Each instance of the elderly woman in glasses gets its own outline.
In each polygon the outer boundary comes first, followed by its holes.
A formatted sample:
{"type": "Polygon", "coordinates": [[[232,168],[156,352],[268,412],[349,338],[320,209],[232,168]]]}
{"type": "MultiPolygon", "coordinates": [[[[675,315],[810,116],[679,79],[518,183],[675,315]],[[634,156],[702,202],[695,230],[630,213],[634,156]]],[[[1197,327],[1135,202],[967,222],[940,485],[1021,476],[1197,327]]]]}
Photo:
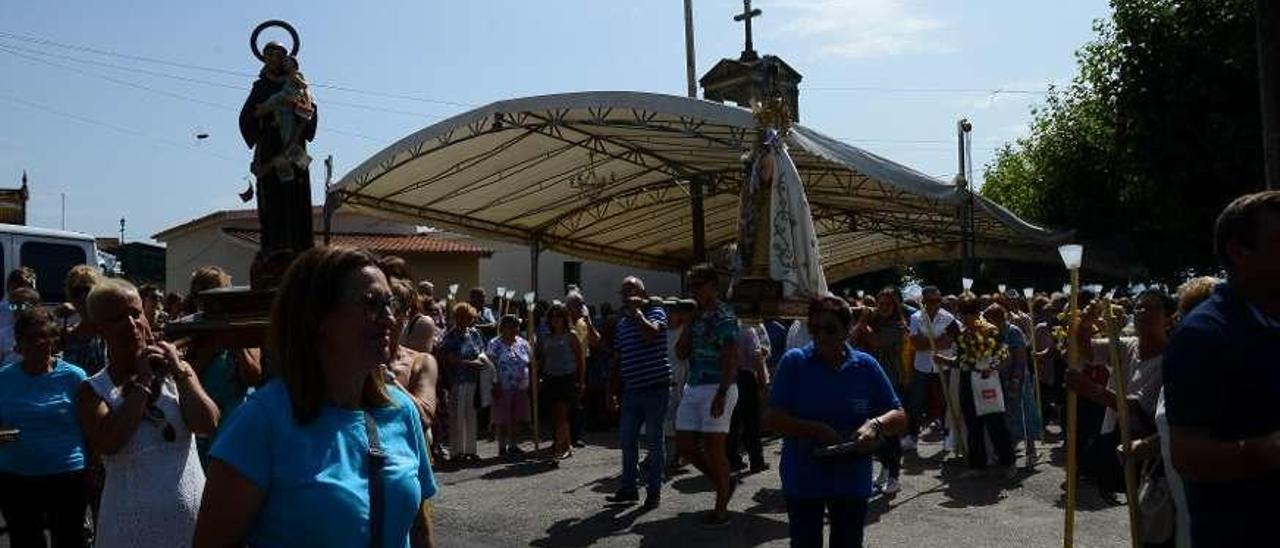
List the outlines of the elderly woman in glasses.
{"type": "Polygon", "coordinates": [[[476,325],[480,312],[470,303],[457,303],[453,309],[454,320],[440,343],[440,351],[449,389],[449,423],[450,446],[455,462],[476,462],[480,460],[477,452],[478,422],[476,406],[480,373],[492,363],[484,353],[486,348],[484,339],[476,325]]]}
{"type": "Polygon", "coordinates": [[[171,344],[154,340],[137,290],[127,282],[108,278],[97,283],[84,301],[89,317],[106,342],[107,358],[105,367],[77,389],[76,406],[80,426],[90,447],[102,457],[106,478],[98,515],[96,547],[169,546],[190,546],[205,479],[198,460],[193,434],[208,434],[216,428],[219,417],[218,409],[199,383],[196,373],[171,344]]]}
{"type": "Polygon", "coordinates": [[[387,383],[382,369],[393,357],[396,334],[395,302],[385,276],[368,252],[340,247],[317,247],[298,256],[283,277],[272,308],[268,345],[279,375],[247,398],[223,429],[210,454],[209,478],[195,535],[195,546],[408,547],[430,545],[430,523],[424,501],[437,492],[416,404],[402,388],[387,383]]]}
{"type": "Polygon", "coordinates": [[[0,440],[0,510],[9,529],[9,537],[14,548],[45,546],[44,528],[48,526],[53,546],[83,546],[85,542],[83,520],[87,503],[84,487],[84,471],[87,461],[83,438],[75,419],[73,399],[76,388],[86,377],[83,370],[54,356],[58,332],[54,317],[45,310],[33,308],[17,311],[13,327],[17,339],[18,361],[0,367],[0,425],[18,429],[18,438],[8,443],[0,440]]]}
{"type": "Polygon", "coordinates": [[[778,365],[765,418],[768,427],[784,436],[780,473],[788,512],[792,547],[821,547],[824,513],[831,517],[830,546],[862,547],[863,530],[872,489],[872,455],[884,438],[903,434],[908,421],[888,377],[872,356],[854,349],[847,340],[853,322],[852,311],[844,300],[829,294],[810,303],[807,323],[813,343],[787,352],[778,365]]]}

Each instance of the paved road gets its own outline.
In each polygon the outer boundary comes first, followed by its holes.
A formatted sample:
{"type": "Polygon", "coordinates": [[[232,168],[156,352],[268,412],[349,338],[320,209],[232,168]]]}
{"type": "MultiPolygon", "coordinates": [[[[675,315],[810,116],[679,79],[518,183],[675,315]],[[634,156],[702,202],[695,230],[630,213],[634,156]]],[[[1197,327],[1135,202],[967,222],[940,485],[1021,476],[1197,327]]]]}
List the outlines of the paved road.
{"type": "MultiPolygon", "coordinates": [[[[782,547],[787,545],[786,514],[776,470],[743,478],[732,503],[733,521],[728,529],[708,530],[699,527],[698,516],[714,501],[708,482],[690,471],[671,478],[665,487],[662,507],[651,511],[605,505],[604,497],[615,490],[620,457],[613,435],[601,433],[588,438],[593,444],[581,450],[559,470],[533,459],[488,459],[474,467],[438,472],[442,490],[435,502],[438,545],[448,548],[510,547],[523,546],[566,548],[594,546],[609,547],[782,547]]],[[[1046,456],[1060,459],[1060,448],[1044,451],[1035,471],[1008,483],[994,478],[950,481],[964,469],[938,461],[940,443],[921,443],[920,458],[908,457],[903,474],[903,491],[893,498],[873,500],[867,533],[868,547],[1055,548],[1062,545],[1061,468],[1044,461],[1046,456]]],[[[1125,547],[1125,508],[1106,504],[1088,487],[1082,489],[1077,521],[1077,546],[1092,548],[1125,547]]],[[[775,465],[779,444],[772,441],[765,450],[775,465]]],[[[497,454],[493,443],[480,443],[481,455],[497,454]]],[[[0,534],[0,548],[8,548],[8,538],[0,534]]]]}
{"type": "MultiPolygon", "coordinates": [[[[708,482],[692,471],[676,476],[666,483],[662,507],[648,512],[638,507],[609,507],[603,498],[615,489],[620,454],[611,435],[601,434],[588,438],[595,443],[557,469],[538,461],[489,458],[474,467],[439,472],[442,490],[436,502],[437,538],[444,547],[495,547],[518,546],[553,547],[708,547],[787,546],[787,524],[777,471],[744,477],[730,506],[734,519],[729,529],[707,530],[698,525],[699,512],[709,508],[714,499],[708,482]]],[[[1008,482],[997,479],[950,480],[964,470],[959,465],[939,461],[939,442],[921,444],[920,457],[908,457],[903,474],[903,491],[893,498],[873,500],[867,533],[868,547],[919,547],[1028,548],[1061,546],[1063,469],[1045,461],[1061,458],[1061,448],[1044,449],[1035,471],[1008,482]]],[[[1093,548],[1126,546],[1125,508],[1104,503],[1090,487],[1082,488],[1077,519],[1076,545],[1093,548]]],[[[779,443],[768,444],[767,456],[776,466],[779,443]]],[[[481,456],[496,455],[495,445],[481,443],[481,456]]]]}

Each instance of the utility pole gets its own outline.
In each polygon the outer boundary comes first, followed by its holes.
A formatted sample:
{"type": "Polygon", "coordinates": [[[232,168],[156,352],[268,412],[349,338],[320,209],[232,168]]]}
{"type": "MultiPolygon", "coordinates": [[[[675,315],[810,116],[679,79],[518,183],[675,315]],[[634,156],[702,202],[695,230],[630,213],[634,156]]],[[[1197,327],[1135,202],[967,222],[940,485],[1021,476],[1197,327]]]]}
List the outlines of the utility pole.
{"type": "Polygon", "coordinates": [[[684,0],[685,41],[686,57],[686,66],[687,94],[689,98],[697,98],[697,91],[693,21],[693,17],[692,0],[684,0]]]}
{"type": "MultiPolygon", "coordinates": [[[[706,261],[706,255],[703,180],[698,176],[693,176],[688,180],[690,196],[693,257],[695,263],[701,263],[706,261]]],[[[697,87],[695,61],[692,0],[684,0],[687,93],[689,98],[697,99],[697,87]]]]}
{"type": "Polygon", "coordinates": [[[124,246],[125,241],[126,219],[122,216],[119,222],[120,223],[119,238],[119,244],[124,246]]]}
{"type": "Polygon", "coordinates": [[[65,191],[60,193],[61,203],[61,229],[66,231],[66,195],[65,191]]]}
{"type": "Polygon", "coordinates": [[[975,249],[974,204],[972,188],[967,173],[968,158],[970,153],[967,139],[972,127],[971,123],[966,119],[962,119],[957,122],[958,158],[958,168],[956,180],[957,188],[961,193],[962,203],[959,208],[961,231],[961,256],[963,277],[975,279],[974,259],[975,249]]]}
{"type": "Polygon", "coordinates": [[[1280,9],[1274,0],[1255,0],[1256,12],[1256,33],[1259,77],[1260,109],[1262,120],[1264,171],[1267,189],[1280,189],[1280,9]]]}

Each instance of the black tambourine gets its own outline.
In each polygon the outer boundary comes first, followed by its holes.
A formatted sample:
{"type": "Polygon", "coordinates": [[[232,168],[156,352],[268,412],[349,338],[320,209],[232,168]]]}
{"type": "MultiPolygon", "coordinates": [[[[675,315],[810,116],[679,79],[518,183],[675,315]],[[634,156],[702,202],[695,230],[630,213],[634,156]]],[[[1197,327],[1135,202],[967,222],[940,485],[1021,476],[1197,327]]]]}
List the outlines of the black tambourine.
{"type": "Polygon", "coordinates": [[[258,25],[253,31],[250,38],[250,43],[251,51],[258,60],[266,62],[264,57],[257,44],[259,36],[263,30],[273,27],[278,27],[283,29],[290,35],[292,42],[290,56],[296,56],[300,47],[300,40],[297,30],[290,24],[282,20],[268,20],[258,25]]]}

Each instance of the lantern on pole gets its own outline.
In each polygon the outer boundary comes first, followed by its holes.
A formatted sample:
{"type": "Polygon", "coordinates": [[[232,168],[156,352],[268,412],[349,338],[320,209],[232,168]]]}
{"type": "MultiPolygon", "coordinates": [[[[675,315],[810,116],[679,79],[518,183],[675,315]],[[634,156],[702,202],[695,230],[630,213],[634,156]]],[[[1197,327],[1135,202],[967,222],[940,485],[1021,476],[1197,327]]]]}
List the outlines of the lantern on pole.
{"type": "MultiPolygon", "coordinates": [[[[1073,391],[1067,391],[1067,437],[1066,504],[1064,519],[1064,548],[1074,547],[1074,522],[1077,499],[1078,468],[1077,455],[1078,450],[1077,419],[1077,394],[1073,391]]],[[[1064,266],[1070,271],[1070,299],[1068,337],[1068,367],[1076,371],[1080,371],[1078,333],[1079,325],[1079,270],[1082,263],[1083,246],[1069,243],[1058,248],[1064,266]]]]}

